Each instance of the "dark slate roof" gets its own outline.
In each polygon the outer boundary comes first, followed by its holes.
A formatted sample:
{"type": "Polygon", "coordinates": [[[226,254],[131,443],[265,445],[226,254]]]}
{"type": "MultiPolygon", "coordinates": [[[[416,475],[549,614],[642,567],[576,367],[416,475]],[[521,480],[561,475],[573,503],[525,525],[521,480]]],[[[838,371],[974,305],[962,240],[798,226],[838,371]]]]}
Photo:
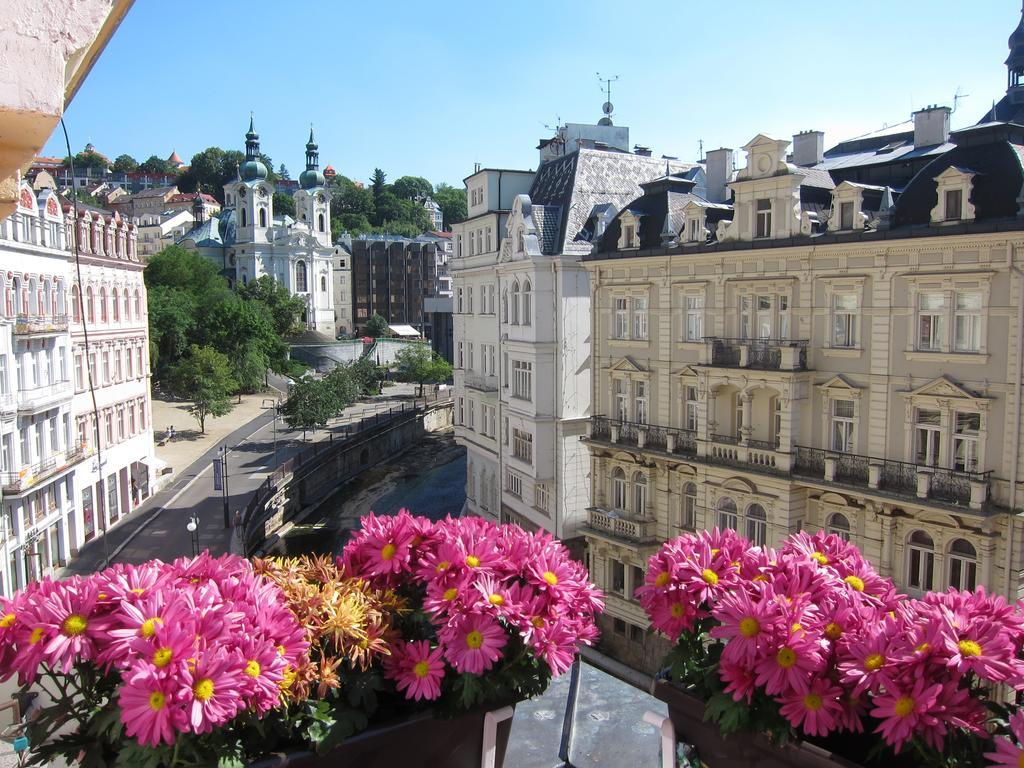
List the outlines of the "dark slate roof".
{"type": "Polygon", "coordinates": [[[994,122],[1010,122],[1024,124],[1024,99],[1016,98],[1008,93],[1001,98],[994,106],[985,113],[979,121],[978,125],[994,122]]]}
{"type": "Polygon", "coordinates": [[[587,229],[595,206],[610,203],[620,210],[629,202],[638,198],[642,192],[640,184],[664,175],[667,169],[671,175],[696,170],[694,164],[649,157],[618,151],[581,148],[577,151],[544,164],[537,172],[529,195],[535,211],[538,206],[545,207],[545,239],[548,207],[553,206],[559,210],[559,228],[551,253],[584,254],[591,252],[591,243],[580,234],[587,229]]]}
{"type": "Polygon", "coordinates": [[[561,207],[549,205],[532,205],[531,210],[531,217],[536,228],[539,246],[543,255],[553,255],[557,253],[558,237],[561,218],[561,207]]]}
{"type": "Polygon", "coordinates": [[[192,239],[197,247],[223,247],[224,243],[220,233],[220,222],[216,217],[212,217],[203,221],[199,226],[195,227],[180,238],[177,243],[192,239]]]}
{"type": "MultiPolygon", "coordinates": [[[[707,220],[712,223],[723,217],[731,210],[731,206],[716,205],[693,193],[673,191],[672,189],[662,186],[627,204],[623,212],[627,210],[639,219],[639,229],[638,236],[640,248],[652,248],[661,246],[667,211],[673,235],[677,235],[684,226],[684,209],[688,203],[695,202],[707,208],[707,220]]],[[[616,250],[621,231],[621,213],[609,224],[600,241],[599,246],[600,251],[616,250]]]]}
{"type": "Polygon", "coordinates": [[[896,205],[894,227],[930,224],[930,211],[938,202],[935,178],[950,167],[966,169],[975,174],[970,201],[975,205],[975,220],[980,221],[1018,217],[1019,200],[1024,184],[1024,126],[1005,123],[991,123],[954,132],[952,137],[957,144],[949,152],[929,163],[908,184],[896,205]]]}

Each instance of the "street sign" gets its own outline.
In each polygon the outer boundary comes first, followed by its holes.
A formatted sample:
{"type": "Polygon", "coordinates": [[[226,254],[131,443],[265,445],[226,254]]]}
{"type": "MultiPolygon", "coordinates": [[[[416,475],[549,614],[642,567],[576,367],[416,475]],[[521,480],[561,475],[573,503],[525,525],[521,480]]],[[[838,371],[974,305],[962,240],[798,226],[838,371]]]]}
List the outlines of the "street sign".
{"type": "Polygon", "coordinates": [[[221,491],[223,488],[223,476],[221,458],[213,458],[214,490],[221,491]]]}

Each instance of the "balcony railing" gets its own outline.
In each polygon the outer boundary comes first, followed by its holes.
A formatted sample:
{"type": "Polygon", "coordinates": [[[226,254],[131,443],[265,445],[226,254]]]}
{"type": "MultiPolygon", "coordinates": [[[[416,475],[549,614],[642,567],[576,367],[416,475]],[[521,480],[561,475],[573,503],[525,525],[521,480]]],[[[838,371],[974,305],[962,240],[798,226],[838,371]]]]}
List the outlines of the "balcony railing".
{"type": "Polygon", "coordinates": [[[979,510],[984,507],[989,495],[991,472],[974,472],[930,466],[828,450],[797,446],[793,474],[875,489],[907,498],[929,499],[953,505],[964,506],[979,510]]]}
{"type": "Polygon", "coordinates": [[[709,364],[714,366],[735,367],[764,370],[807,370],[807,340],[742,339],[718,337],[704,337],[709,347],[709,364]]]}
{"type": "Polygon", "coordinates": [[[653,544],[659,542],[656,530],[656,521],[630,518],[626,513],[598,508],[588,508],[588,526],[595,531],[610,534],[614,537],[638,544],[653,544]]]}
{"type": "Polygon", "coordinates": [[[463,381],[466,388],[476,390],[482,392],[497,392],[498,388],[498,378],[494,375],[483,375],[467,374],[463,376],[463,381]]]}
{"type": "Polygon", "coordinates": [[[26,490],[59,472],[64,470],[84,457],[84,452],[82,446],[77,446],[65,452],[52,455],[17,471],[0,472],[0,482],[4,492],[17,493],[26,490]]]}
{"type": "Polygon", "coordinates": [[[696,454],[697,448],[695,431],[657,425],[631,422],[600,416],[591,417],[591,434],[592,438],[654,451],[678,454],[696,454]]]}
{"type": "Polygon", "coordinates": [[[14,335],[21,335],[46,334],[65,332],[68,328],[68,318],[66,314],[47,316],[39,316],[20,314],[15,318],[14,335]]]}
{"type": "Polygon", "coordinates": [[[45,402],[59,398],[63,396],[72,397],[74,393],[70,380],[64,380],[28,388],[19,388],[17,395],[19,408],[28,409],[35,407],[41,402],[45,402]]]}

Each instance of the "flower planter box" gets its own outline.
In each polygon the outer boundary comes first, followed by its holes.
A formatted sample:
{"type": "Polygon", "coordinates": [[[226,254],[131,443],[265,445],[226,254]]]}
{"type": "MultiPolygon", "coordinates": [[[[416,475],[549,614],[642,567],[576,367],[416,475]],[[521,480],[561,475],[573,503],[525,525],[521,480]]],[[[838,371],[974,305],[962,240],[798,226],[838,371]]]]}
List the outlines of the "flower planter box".
{"type": "Polygon", "coordinates": [[[775,746],[763,735],[750,733],[734,733],[724,737],[715,723],[704,721],[705,704],[670,681],[656,680],[651,694],[668,705],[669,715],[676,733],[677,740],[694,746],[702,763],[710,768],[731,768],[735,766],[745,766],[751,768],[862,768],[860,764],[842,758],[817,745],[800,741],[775,746]]]}
{"type": "MultiPolygon", "coordinates": [[[[483,754],[485,717],[488,710],[474,710],[450,719],[438,719],[427,713],[391,724],[373,728],[348,739],[336,749],[323,756],[304,751],[273,754],[250,764],[248,768],[345,768],[349,766],[364,768],[481,768],[483,754]]],[[[497,722],[494,768],[502,768],[511,729],[512,718],[497,722]]]]}

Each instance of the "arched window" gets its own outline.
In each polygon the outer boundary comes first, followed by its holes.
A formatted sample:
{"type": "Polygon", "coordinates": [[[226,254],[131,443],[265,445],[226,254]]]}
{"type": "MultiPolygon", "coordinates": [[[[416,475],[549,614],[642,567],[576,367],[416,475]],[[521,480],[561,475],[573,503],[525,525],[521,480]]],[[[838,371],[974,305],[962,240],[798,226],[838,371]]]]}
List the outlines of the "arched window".
{"type": "Polygon", "coordinates": [[[240,223],[242,227],[247,226],[247,211],[243,206],[240,210],[240,223]]]}
{"type": "Polygon", "coordinates": [[[105,323],[108,321],[107,294],[105,288],[101,287],[99,294],[99,310],[100,322],[105,323]]]}
{"type": "Polygon", "coordinates": [[[318,231],[323,232],[325,231],[325,218],[323,212],[318,215],[318,231]]]}
{"type": "Polygon", "coordinates": [[[509,320],[508,303],[508,290],[503,290],[501,298],[501,321],[506,324],[509,320]]]}
{"type": "Polygon", "coordinates": [[[266,209],[260,206],[259,211],[259,227],[267,227],[267,216],[266,209]]]}
{"type": "Polygon", "coordinates": [[[73,285],[72,290],[72,305],[73,319],[75,323],[80,323],[82,318],[80,292],[78,285],[73,285]]]}
{"type": "Polygon", "coordinates": [[[841,513],[834,513],[828,518],[827,531],[828,533],[837,535],[845,541],[850,541],[851,535],[851,526],[847,517],[841,513]]]}
{"type": "Polygon", "coordinates": [[[49,279],[43,282],[40,293],[39,310],[40,315],[52,314],[52,300],[53,292],[51,283],[49,279]]]}
{"type": "Polygon", "coordinates": [[[11,319],[14,315],[14,300],[11,286],[5,278],[3,281],[3,292],[4,304],[3,302],[5,316],[11,319]]]}
{"type": "Polygon", "coordinates": [[[948,585],[953,588],[961,590],[974,591],[977,581],[977,555],[975,547],[968,541],[964,539],[956,539],[950,546],[948,558],[949,566],[949,574],[948,585]]]}
{"type": "Polygon", "coordinates": [[[614,510],[625,511],[626,507],[626,480],[624,471],[620,468],[615,468],[612,473],[611,488],[612,507],[614,510]]]}
{"type": "Polygon", "coordinates": [[[124,318],[126,322],[131,320],[130,303],[130,299],[129,290],[126,288],[124,292],[123,301],[123,310],[124,318]]]}
{"type": "Polygon", "coordinates": [[[320,289],[323,293],[327,291],[327,285],[326,276],[322,275],[320,279],[320,289]]]}
{"type": "Polygon", "coordinates": [[[696,530],[697,486],[693,483],[686,483],[683,487],[682,495],[680,527],[690,530],[696,530]]]}
{"type": "Polygon", "coordinates": [[[530,280],[525,280],[523,284],[522,293],[522,325],[531,325],[532,311],[532,288],[530,280]]]}
{"type": "Polygon", "coordinates": [[[136,288],[134,294],[134,304],[133,313],[136,320],[142,319],[143,315],[140,289],[136,288]]]}
{"type": "Polygon", "coordinates": [[[93,298],[93,290],[91,286],[86,288],[85,299],[85,313],[87,322],[91,323],[95,323],[95,310],[93,298]]]}
{"type": "Polygon", "coordinates": [[[935,556],[933,539],[926,533],[918,530],[911,535],[908,542],[908,574],[907,581],[909,587],[920,590],[933,590],[934,560],[935,556]]]}
{"type": "Polygon", "coordinates": [[[510,302],[511,300],[511,324],[519,324],[520,308],[520,287],[517,279],[512,283],[510,302]]]}
{"type": "Polygon", "coordinates": [[[738,522],[737,509],[735,501],[728,497],[723,497],[718,501],[717,508],[718,512],[717,517],[717,527],[721,530],[729,529],[736,530],[738,522]]]}
{"type": "Polygon", "coordinates": [[[638,517],[642,518],[646,516],[648,487],[646,477],[641,471],[634,474],[633,480],[634,500],[633,514],[638,517]]]}
{"type": "Polygon", "coordinates": [[[112,309],[112,318],[114,322],[120,322],[120,298],[118,290],[115,286],[112,290],[112,299],[111,303],[112,309]]]}
{"type": "Polygon", "coordinates": [[[766,546],[767,540],[767,519],[765,509],[759,504],[755,503],[748,506],[745,514],[746,518],[746,537],[756,546],[766,546]]]}
{"type": "Polygon", "coordinates": [[[295,270],[295,287],[296,292],[307,292],[307,281],[306,266],[303,260],[296,261],[295,270]]]}
{"type": "Polygon", "coordinates": [[[495,311],[495,289],[493,285],[488,285],[487,289],[488,301],[488,313],[493,315],[495,311]]]}

